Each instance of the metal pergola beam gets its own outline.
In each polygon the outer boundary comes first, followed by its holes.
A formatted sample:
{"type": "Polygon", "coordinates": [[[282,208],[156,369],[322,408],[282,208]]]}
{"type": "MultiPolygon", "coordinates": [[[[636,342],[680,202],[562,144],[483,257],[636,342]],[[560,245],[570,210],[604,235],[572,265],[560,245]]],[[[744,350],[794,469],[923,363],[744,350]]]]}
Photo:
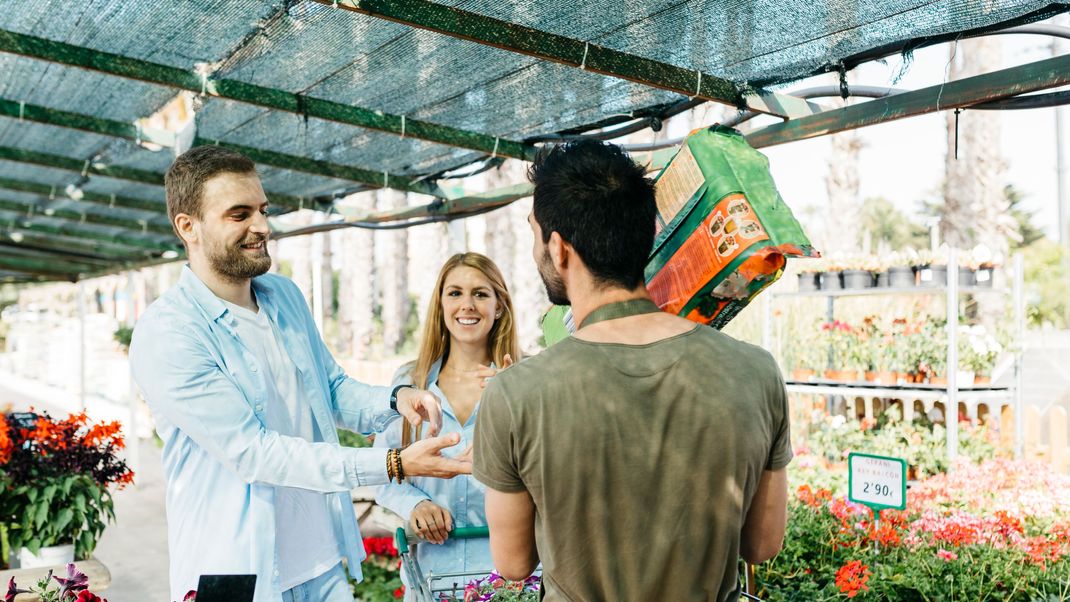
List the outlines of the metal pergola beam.
{"type": "Polygon", "coordinates": [[[65,251],[112,261],[141,258],[161,253],[161,249],[150,250],[112,242],[92,242],[80,238],[52,233],[43,233],[17,225],[17,219],[0,217],[0,241],[24,245],[44,250],[65,251]]]}
{"type": "Polygon", "coordinates": [[[52,217],[80,223],[87,223],[124,228],[131,231],[158,234],[169,234],[174,232],[169,222],[165,219],[134,219],[102,213],[83,211],[62,207],[55,207],[34,202],[25,202],[0,198],[0,209],[25,213],[26,217],[31,218],[35,215],[46,217],[52,217]]]}
{"type": "Polygon", "coordinates": [[[760,148],[825,135],[943,110],[959,108],[1070,84],[1070,55],[1052,58],[877,99],[824,112],[811,116],[768,126],[747,134],[746,138],[751,147],[760,148]]]}
{"type": "MultiPolygon", "coordinates": [[[[256,163],[316,175],[347,180],[379,188],[392,188],[408,192],[415,192],[436,196],[441,194],[436,187],[407,177],[293,155],[211,139],[196,138],[192,146],[211,144],[231,149],[243,154],[256,163]]],[[[140,142],[148,142],[172,149],[177,144],[174,135],[169,132],[139,128],[133,124],[0,98],[0,115],[12,118],[140,142]]]]}
{"type": "MultiPolygon", "coordinates": [[[[93,175],[158,186],[164,186],[164,174],[140,169],[117,166],[109,166],[102,163],[27,150],[19,148],[0,146],[0,160],[22,163],[57,169],[81,174],[84,176],[93,175]]],[[[312,201],[293,196],[265,191],[269,201],[273,205],[289,209],[299,209],[306,205],[312,206],[312,201]]]]}
{"type": "Polygon", "coordinates": [[[21,257],[54,261],[69,262],[74,262],[90,266],[94,269],[105,269],[123,260],[115,258],[110,259],[84,255],[66,250],[60,250],[27,245],[21,241],[8,241],[0,233],[0,254],[15,257],[21,257]]]}
{"type": "Polygon", "coordinates": [[[732,82],[714,75],[617,50],[425,0],[314,0],[323,4],[536,58],[550,61],[672,92],[787,118],[795,118],[820,112],[824,108],[806,100],[765,90],[746,90],[732,82]]]}
{"type": "Polygon", "coordinates": [[[68,196],[65,190],[45,184],[8,178],[0,177],[0,189],[16,191],[45,196],[51,199],[55,197],[57,193],[62,194],[67,198],[80,202],[99,204],[115,207],[166,214],[166,203],[161,200],[152,200],[135,198],[117,195],[110,195],[81,190],[81,198],[74,199],[68,196]]]}
{"type": "Polygon", "coordinates": [[[65,262],[61,265],[54,260],[21,257],[4,254],[0,251],[0,269],[8,271],[25,273],[25,274],[55,277],[66,277],[71,280],[76,280],[78,274],[92,272],[99,269],[91,265],[72,262],[65,262]]]}
{"type": "Polygon", "coordinates": [[[165,242],[146,238],[137,231],[126,230],[116,234],[96,232],[80,227],[81,221],[68,219],[58,215],[47,216],[38,212],[36,217],[45,217],[61,222],[57,225],[41,223],[30,215],[26,204],[15,201],[0,200],[0,226],[4,226],[37,232],[44,234],[54,234],[78,238],[89,241],[112,242],[127,246],[160,252],[169,250],[176,251],[182,248],[176,238],[173,242],[165,242]]]}
{"type": "Polygon", "coordinates": [[[174,67],[0,29],[0,51],[184,90],[205,94],[285,112],[442,144],[477,151],[491,155],[530,160],[534,157],[535,147],[524,143],[378,111],[339,103],[229,79],[203,77],[197,73],[174,67]]]}

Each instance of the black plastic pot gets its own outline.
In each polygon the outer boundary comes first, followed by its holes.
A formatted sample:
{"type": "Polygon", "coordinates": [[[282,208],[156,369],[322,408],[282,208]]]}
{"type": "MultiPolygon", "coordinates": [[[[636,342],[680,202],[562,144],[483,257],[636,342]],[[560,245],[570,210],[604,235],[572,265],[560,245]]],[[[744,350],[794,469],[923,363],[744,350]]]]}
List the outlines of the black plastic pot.
{"type": "Polygon", "coordinates": [[[864,270],[845,270],[843,273],[843,282],[844,288],[849,290],[869,288],[874,287],[874,278],[871,272],[864,270]]]}
{"type": "Polygon", "coordinates": [[[966,287],[971,287],[976,285],[976,275],[973,269],[965,267],[959,267],[958,270],[959,286],[966,287]]]}
{"type": "Polygon", "coordinates": [[[798,273],[798,290],[801,292],[819,290],[819,277],[820,273],[808,272],[810,273],[798,273]]]}
{"type": "Polygon", "coordinates": [[[912,267],[906,266],[893,266],[882,274],[884,282],[880,285],[896,288],[910,288],[916,286],[916,280],[915,271],[912,267]]]}
{"type": "Polygon", "coordinates": [[[918,267],[918,286],[925,288],[941,287],[947,284],[947,265],[927,265],[918,267]]]}
{"type": "Polygon", "coordinates": [[[843,288],[842,271],[828,271],[820,274],[820,286],[821,290],[842,290],[843,288]]]}
{"type": "Polygon", "coordinates": [[[975,286],[987,288],[993,288],[994,270],[990,267],[985,268],[981,268],[976,271],[974,275],[975,281],[975,286]]]}

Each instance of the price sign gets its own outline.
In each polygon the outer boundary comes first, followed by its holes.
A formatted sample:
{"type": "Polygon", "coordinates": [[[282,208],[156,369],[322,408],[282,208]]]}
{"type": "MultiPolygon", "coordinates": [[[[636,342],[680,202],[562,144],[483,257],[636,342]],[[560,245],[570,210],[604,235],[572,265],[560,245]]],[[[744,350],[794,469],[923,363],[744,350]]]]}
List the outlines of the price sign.
{"type": "Polygon", "coordinates": [[[854,502],[863,504],[875,510],[886,508],[905,509],[906,497],[906,464],[904,459],[856,453],[851,453],[848,458],[849,470],[849,499],[854,502]]]}

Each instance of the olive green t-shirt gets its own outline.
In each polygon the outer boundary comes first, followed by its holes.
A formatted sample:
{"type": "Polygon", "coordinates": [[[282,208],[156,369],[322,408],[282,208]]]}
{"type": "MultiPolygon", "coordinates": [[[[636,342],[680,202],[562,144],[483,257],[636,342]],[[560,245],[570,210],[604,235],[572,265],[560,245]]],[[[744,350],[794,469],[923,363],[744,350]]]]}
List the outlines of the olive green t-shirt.
{"type": "Polygon", "coordinates": [[[505,492],[529,491],[536,507],[535,536],[543,570],[545,600],[582,602],[671,600],[675,602],[731,600],[737,595],[740,531],[763,471],[784,468],[792,459],[785,388],[776,364],[768,352],[702,325],[686,333],[645,345],[601,344],[570,338],[500,373],[485,389],[477,419],[474,444],[474,476],[488,487],[505,492]]]}

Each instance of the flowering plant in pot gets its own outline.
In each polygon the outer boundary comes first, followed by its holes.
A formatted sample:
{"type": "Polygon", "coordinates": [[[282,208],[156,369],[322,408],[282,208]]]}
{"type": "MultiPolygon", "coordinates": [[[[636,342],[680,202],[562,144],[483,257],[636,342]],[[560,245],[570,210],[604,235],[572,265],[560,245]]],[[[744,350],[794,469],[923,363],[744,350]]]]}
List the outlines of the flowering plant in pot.
{"type": "Polygon", "coordinates": [[[798,281],[799,291],[814,291],[819,289],[821,274],[826,269],[826,264],[825,260],[816,258],[810,258],[803,261],[799,262],[798,281]]]}
{"type": "Polygon", "coordinates": [[[969,374],[971,382],[960,383],[964,386],[970,385],[975,378],[981,377],[981,384],[985,384],[990,377],[995,364],[1003,350],[1003,346],[995,337],[988,333],[983,325],[961,327],[960,332],[959,343],[960,369],[964,372],[969,374]]]}
{"type": "Polygon", "coordinates": [[[866,368],[865,346],[859,338],[857,330],[847,323],[837,320],[823,324],[821,328],[828,346],[832,351],[833,369],[827,370],[824,376],[832,380],[851,382],[858,380],[860,371],[866,368]]]}
{"type": "Polygon", "coordinates": [[[89,558],[108,522],[115,520],[110,487],[122,488],[133,482],[133,473],[117,455],[125,444],[117,422],[90,424],[85,414],[73,414],[64,420],[55,420],[46,412],[0,415],[0,519],[14,558],[22,568],[62,564],[71,560],[89,558]]]}
{"type": "Polygon", "coordinates": [[[89,590],[89,578],[79,570],[74,563],[68,563],[66,567],[67,578],[60,577],[53,574],[53,570],[49,570],[46,576],[29,589],[23,589],[19,588],[14,576],[9,579],[7,592],[4,598],[5,602],[13,602],[18,594],[34,594],[39,602],[109,602],[89,590]]]}
{"type": "Polygon", "coordinates": [[[359,583],[351,580],[350,585],[355,599],[371,602],[390,602],[404,597],[404,587],[401,580],[400,571],[401,561],[393,537],[365,537],[363,541],[367,557],[361,565],[363,580],[359,583]]]}
{"type": "Polygon", "coordinates": [[[466,585],[462,598],[444,596],[440,602],[537,602],[539,598],[539,593],[541,577],[534,575],[522,581],[508,581],[496,573],[492,573],[488,576],[472,581],[466,585]]]}

